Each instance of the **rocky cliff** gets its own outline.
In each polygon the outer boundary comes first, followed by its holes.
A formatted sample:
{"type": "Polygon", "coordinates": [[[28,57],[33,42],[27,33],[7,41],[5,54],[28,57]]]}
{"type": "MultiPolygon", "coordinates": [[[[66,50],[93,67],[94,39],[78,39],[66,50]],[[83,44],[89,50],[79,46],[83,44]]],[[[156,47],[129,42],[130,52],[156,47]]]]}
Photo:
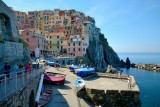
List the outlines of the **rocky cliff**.
{"type": "Polygon", "coordinates": [[[99,36],[97,40],[97,37],[93,36],[94,37],[92,41],[90,39],[89,43],[89,47],[87,48],[87,52],[85,57],[87,62],[93,66],[95,66],[98,71],[105,71],[106,69],[106,67],[109,63],[109,65],[113,65],[114,66],[119,63],[120,60],[117,54],[109,45],[107,40],[104,36],[104,35],[100,33],[98,36],[99,36]]]}
{"type": "Polygon", "coordinates": [[[15,15],[12,9],[7,6],[2,0],[0,0],[0,72],[3,65],[5,61],[9,61],[11,65],[16,64],[23,62],[26,62],[30,60],[30,56],[29,53],[28,48],[25,44],[20,41],[20,37],[18,31],[17,24],[17,20],[15,15]]]}

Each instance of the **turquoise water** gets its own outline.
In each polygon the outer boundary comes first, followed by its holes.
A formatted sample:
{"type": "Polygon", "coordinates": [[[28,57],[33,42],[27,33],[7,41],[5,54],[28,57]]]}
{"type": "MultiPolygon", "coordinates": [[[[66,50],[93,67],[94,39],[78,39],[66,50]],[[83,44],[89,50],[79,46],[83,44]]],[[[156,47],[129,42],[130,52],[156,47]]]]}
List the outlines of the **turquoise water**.
{"type": "MultiPolygon", "coordinates": [[[[142,104],[141,106],[144,107],[160,107],[160,73],[158,72],[150,71],[146,70],[142,70],[134,68],[129,68],[131,69],[122,69],[124,74],[132,75],[134,76],[137,82],[140,89],[140,97],[142,104]]],[[[139,54],[129,53],[131,54],[123,53],[125,54],[120,54],[119,57],[122,58],[129,57],[132,63],[132,60],[135,63],[149,63],[160,64],[160,54],[156,53],[157,54],[139,54]]]]}

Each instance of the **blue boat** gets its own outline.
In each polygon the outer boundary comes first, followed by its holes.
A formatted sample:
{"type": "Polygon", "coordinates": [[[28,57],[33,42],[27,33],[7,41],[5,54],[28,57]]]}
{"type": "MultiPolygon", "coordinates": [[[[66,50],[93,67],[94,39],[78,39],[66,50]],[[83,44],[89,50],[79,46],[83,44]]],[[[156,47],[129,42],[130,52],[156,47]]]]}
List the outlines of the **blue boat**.
{"type": "Polygon", "coordinates": [[[54,67],[55,62],[49,62],[51,61],[47,62],[47,65],[54,67]]]}
{"type": "Polygon", "coordinates": [[[71,65],[70,67],[69,65],[69,69],[72,71],[75,71],[75,69],[84,68],[86,66],[80,65],[82,66],[76,65],[71,65]]]}
{"type": "Polygon", "coordinates": [[[84,77],[86,77],[88,75],[96,72],[94,68],[83,68],[79,69],[76,69],[75,71],[77,74],[77,76],[84,77]]]}

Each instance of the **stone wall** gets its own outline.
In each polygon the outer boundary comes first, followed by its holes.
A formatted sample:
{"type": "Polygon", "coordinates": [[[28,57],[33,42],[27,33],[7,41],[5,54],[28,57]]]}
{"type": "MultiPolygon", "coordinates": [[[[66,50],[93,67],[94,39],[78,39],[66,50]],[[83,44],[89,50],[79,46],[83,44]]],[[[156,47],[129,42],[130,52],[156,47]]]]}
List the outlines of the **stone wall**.
{"type": "Polygon", "coordinates": [[[2,0],[0,0],[0,14],[8,17],[10,22],[10,30],[9,28],[11,35],[7,35],[10,36],[12,36],[16,38],[19,38],[20,37],[18,31],[17,20],[15,15],[12,9],[5,4],[2,0]]]}
{"type": "Polygon", "coordinates": [[[24,55],[23,57],[23,50],[24,52],[23,45],[24,44],[12,42],[6,42],[3,44],[4,43],[0,43],[0,60],[1,58],[0,62],[11,61],[12,62],[16,60],[20,60],[23,59],[24,55]]]}
{"type": "Polygon", "coordinates": [[[140,101],[139,96],[140,92],[134,91],[124,90],[118,91],[120,90],[106,90],[108,91],[102,90],[90,89],[86,89],[86,93],[88,97],[92,100],[95,105],[99,105],[115,107],[130,107],[140,105],[140,101]]]}
{"type": "Polygon", "coordinates": [[[32,82],[27,85],[22,89],[21,89],[15,93],[12,97],[10,97],[4,101],[4,102],[0,104],[0,107],[34,107],[35,100],[37,92],[39,81],[40,78],[35,78],[37,79],[32,80],[32,82]]]}

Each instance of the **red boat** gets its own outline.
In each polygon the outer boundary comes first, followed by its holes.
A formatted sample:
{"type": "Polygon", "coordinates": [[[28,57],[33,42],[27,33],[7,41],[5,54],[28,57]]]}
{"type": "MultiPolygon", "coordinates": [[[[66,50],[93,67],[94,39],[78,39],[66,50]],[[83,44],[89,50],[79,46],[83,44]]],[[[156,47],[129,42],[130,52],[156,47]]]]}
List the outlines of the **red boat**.
{"type": "Polygon", "coordinates": [[[50,72],[46,72],[44,76],[44,82],[54,83],[58,83],[59,84],[64,85],[65,81],[65,77],[66,75],[65,74],[55,73],[50,72]]]}
{"type": "Polygon", "coordinates": [[[41,107],[47,104],[51,99],[53,95],[53,91],[51,90],[44,90],[44,91],[40,96],[38,104],[38,107],[41,107]]]}

